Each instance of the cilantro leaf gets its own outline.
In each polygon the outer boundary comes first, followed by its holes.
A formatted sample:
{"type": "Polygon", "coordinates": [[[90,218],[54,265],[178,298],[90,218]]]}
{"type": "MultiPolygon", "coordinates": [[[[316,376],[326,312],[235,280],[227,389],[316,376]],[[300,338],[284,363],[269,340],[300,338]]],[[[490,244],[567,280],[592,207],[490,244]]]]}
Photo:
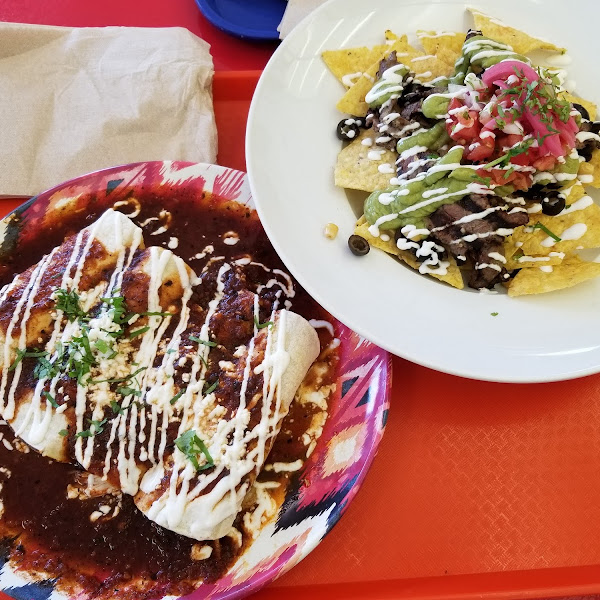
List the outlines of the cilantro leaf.
{"type": "Polygon", "coordinates": [[[181,396],[185,393],[186,389],[182,389],[170,400],[170,404],[173,405],[174,405],[181,396]]]}
{"type": "Polygon", "coordinates": [[[129,340],[133,339],[138,336],[143,334],[150,330],[150,326],[147,326],[131,332],[129,335],[129,340]]]}
{"type": "Polygon", "coordinates": [[[257,329],[262,329],[266,327],[272,327],[274,323],[272,322],[274,321],[268,321],[264,323],[260,323],[257,316],[254,317],[254,322],[257,329]]]}
{"type": "Polygon", "coordinates": [[[214,391],[217,387],[219,383],[218,379],[217,381],[216,381],[206,389],[204,390],[203,394],[206,396],[214,391]]]}
{"type": "Polygon", "coordinates": [[[56,309],[64,313],[69,321],[69,322],[73,322],[77,319],[86,316],[86,314],[82,309],[80,305],[79,296],[74,290],[69,291],[63,288],[59,288],[54,291],[56,309]]]}
{"type": "Polygon", "coordinates": [[[540,229],[556,242],[560,242],[561,238],[550,230],[544,225],[542,223],[538,222],[533,226],[533,230],[540,229]]]}
{"type": "Polygon", "coordinates": [[[175,442],[176,447],[181,451],[192,464],[197,471],[199,471],[210,468],[214,466],[214,462],[204,442],[199,438],[194,430],[189,430],[176,439],[175,442]],[[197,458],[199,454],[203,454],[206,460],[205,464],[200,466],[197,458]]]}
{"type": "Polygon", "coordinates": [[[217,343],[212,341],[200,339],[199,337],[191,335],[189,338],[190,340],[209,347],[216,347],[217,343]]]}
{"type": "Polygon", "coordinates": [[[49,392],[44,390],[41,395],[46,398],[46,399],[54,408],[58,408],[59,406],[55,399],[49,392]]]}

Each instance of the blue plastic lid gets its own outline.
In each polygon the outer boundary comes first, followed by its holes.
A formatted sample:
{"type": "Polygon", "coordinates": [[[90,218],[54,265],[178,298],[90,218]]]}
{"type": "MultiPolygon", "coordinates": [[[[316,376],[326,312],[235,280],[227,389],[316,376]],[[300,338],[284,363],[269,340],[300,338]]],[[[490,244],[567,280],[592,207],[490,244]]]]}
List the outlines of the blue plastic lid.
{"type": "Polygon", "coordinates": [[[197,5],[208,21],[222,30],[242,38],[269,40],[280,38],[277,28],[283,16],[287,4],[286,0],[196,0],[197,5]]]}

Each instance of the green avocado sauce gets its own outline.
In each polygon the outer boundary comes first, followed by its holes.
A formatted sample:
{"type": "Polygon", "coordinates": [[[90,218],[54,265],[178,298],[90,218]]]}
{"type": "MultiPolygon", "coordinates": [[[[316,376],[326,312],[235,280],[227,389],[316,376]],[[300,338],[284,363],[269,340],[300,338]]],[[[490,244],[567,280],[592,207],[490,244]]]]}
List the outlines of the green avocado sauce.
{"type": "Polygon", "coordinates": [[[451,77],[450,82],[456,84],[464,84],[466,75],[470,72],[474,72],[474,66],[479,72],[503,60],[518,60],[530,65],[530,59],[513,51],[512,47],[506,44],[491,39],[481,35],[470,38],[464,42],[462,49],[462,53],[455,63],[455,74],[451,77]]]}
{"type": "Polygon", "coordinates": [[[386,220],[381,226],[387,230],[394,230],[406,225],[412,224],[419,228],[424,226],[425,219],[442,205],[453,203],[474,191],[473,186],[479,178],[474,170],[466,167],[458,168],[464,150],[463,146],[456,146],[432,165],[427,172],[405,182],[398,186],[391,186],[384,190],[378,190],[369,195],[365,202],[364,211],[365,216],[370,225],[376,225],[381,218],[394,215],[394,219],[386,220]]]}

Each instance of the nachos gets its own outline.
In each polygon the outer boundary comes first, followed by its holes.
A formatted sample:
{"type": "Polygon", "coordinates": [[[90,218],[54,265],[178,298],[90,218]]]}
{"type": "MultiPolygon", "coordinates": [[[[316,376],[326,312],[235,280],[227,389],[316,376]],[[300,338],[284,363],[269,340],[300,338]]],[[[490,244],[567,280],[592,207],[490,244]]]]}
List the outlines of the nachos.
{"type": "Polygon", "coordinates": [[[423,51],[409,44],[407,37],[386,32],[384,44],[371,48],[358,48],[325,52],[322,58],[347,90],[336,107],[348,115],[338,123],[337,137],[348,142],[339,154],[335,170],[336,186],[368,192],[363,214],[348,245],[357,254],[365,254],[370,244],[391,254],[423,273],[461,289],[466,282],[474,289],[490,289],[503,284],[511,296],[545,292],[568,287],[600,274],[599,264],[583,260],[581,250],[600,247],[600,208],[586,192],[586,186],[600,187],[600,123],[595,122],[596,105],[575,96],[564,67],[569,61],[564,49],[521,32],[479,12],[473,10],[474,26],[468,33],[417,31],[417,38],[423,51]],[[534,51],[543,58],[536,65],[529,56],[534,51]]]}

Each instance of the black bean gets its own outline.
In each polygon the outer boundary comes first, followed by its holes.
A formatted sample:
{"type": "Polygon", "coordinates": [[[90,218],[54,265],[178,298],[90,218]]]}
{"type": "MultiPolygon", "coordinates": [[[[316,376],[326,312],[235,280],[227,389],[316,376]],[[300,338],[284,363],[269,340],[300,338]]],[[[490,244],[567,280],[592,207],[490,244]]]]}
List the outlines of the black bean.
{"type": "Polygon", "coordinates": [[[587,109],[580,104],[577,103],[573,103],[573,107],[580,113],[583,119],[589,120],[590,118],[589,111],[588,113],[587,109]]]}
{"type": "Polygon", "coordinates": [[[367,240],[360,236],[356,235],[351,235],[348,240],[348,245],[353,254],[360,256],[366,255],[370,250],[370,246],[367,240]]]}
{"type": "Polygon", "coordinates": [[[590,123],[590,129],[593,133],[598,134],[600,134],[600,121],[595,121],[590,123]]]}
{"type": "Polygon", "coordinates": [[[555,216],[559,214],[565,208],[566,204],[565,198],[561,195],[557,194],[549,195],[542,200],[542,210],[543,214],[550,216],[555,216]]]}

